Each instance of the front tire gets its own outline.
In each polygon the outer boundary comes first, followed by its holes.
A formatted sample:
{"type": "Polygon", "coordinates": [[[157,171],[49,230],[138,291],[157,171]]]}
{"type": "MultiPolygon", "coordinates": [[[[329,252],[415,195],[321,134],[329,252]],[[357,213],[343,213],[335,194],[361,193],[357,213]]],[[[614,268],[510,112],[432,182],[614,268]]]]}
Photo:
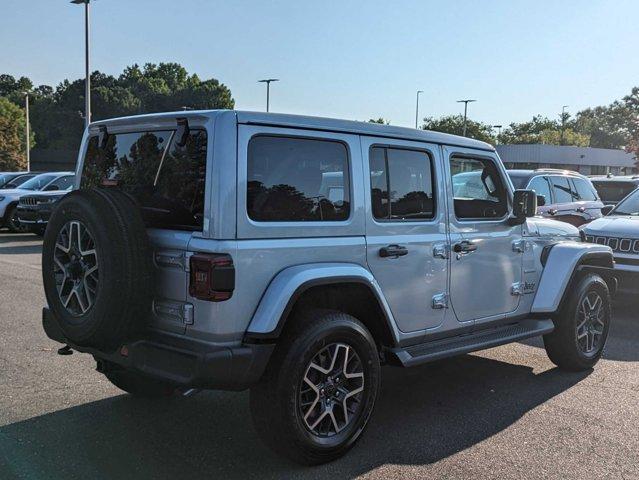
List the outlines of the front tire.
{"type": "Polygon", "coordinates": [[[346,313],[326,310],[311,310],[295,317],[290,329],[284,333],[260,383],[250,391],[251,414],[258,434],[268,447],[298,463],[311,465],[329,462],[345,454],[355,443],[364,431],[376,401],[380,380],[380,367],[377,349],[371,334],[361,322],[346,313]]]}
{"type": "Polygon", "coordinates": [[[570,296],[565,302],[559,314],[555,319],[555,330],[551,333],[544,336],[544,342],[547,353],[553,363],[563,369],[571,371],[582,371],[590,369],[598,362],[603,353],[608,335],[611,318],[611,301],[608,286],[600,276],[593,274],[588,274],[579,279],[573,290],[575,294],[570,296]]]}

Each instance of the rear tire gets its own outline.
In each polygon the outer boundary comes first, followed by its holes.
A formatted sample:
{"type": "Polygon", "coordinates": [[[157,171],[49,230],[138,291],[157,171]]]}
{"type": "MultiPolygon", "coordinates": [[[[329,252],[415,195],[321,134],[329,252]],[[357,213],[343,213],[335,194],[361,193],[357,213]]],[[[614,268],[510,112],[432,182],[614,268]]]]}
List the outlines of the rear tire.
{"type": "Polygon", "coordinates": [[[593,274],[587,274],[577,281],[571,290],[575,292],[565,302],[558,316],[554,320],[556,329],[551,333],[544,336],[544,342],[547,353],[552,362],[560,368],[571,371],[582,371],[590,369],[598,362],[603,353],[608,335],[611,318],[611,301],[608,286],[600,276],[593,274]]]}
{"type": "Polygon", "coordinates": [[[366,327],[352,316],[340,312],[325,310],[311,310],[291,319],[292,325],[283,335],[260,383],[250,391],[250,404],[254,425],[263,442],[274,451],[300,464],[311,465],[332,461],[345,454],[355,443],[364,431],[376,401],[380,380],[380,367],[376,344],[366,327]],[[323,374],[317,367],[327,370],[323,374]]]}
{"type": "Polygon", "coordinates": [[[120,389],[132,395],[145,398],[159,398],[171,396],[174,392],[175,388],[172,384],[127,370],[114,370],[104,374],[111,383],[120,389]]]}

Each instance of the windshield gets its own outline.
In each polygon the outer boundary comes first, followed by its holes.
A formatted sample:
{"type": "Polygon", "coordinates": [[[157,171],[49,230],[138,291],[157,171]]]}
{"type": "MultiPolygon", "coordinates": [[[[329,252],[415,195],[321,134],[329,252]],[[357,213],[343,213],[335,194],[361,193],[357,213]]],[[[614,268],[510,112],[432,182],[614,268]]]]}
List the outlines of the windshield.
{"type": "Polygon", "coordinates": [[[22,184],[19,188],[22,189],[34,191],[38,191],[44,188],[50,182],[57,178],[57,175],[47,174],[43,174],[34,177],[27,181],[22,184]]]}
{"type": "Polygon", "coordinates": [[[594,180],[592,182],[596,189],[602,201],[607,202],[619,202],[635,189],[636,185],[632,182],[606,181],[598,181],[594,180]]]}
{"type": "Polygon", "coordinates": [[[635,216],[639,215],[639,190],[636,190],[622,201],[611,211],[610,215],[630,215],[635,216]]]}

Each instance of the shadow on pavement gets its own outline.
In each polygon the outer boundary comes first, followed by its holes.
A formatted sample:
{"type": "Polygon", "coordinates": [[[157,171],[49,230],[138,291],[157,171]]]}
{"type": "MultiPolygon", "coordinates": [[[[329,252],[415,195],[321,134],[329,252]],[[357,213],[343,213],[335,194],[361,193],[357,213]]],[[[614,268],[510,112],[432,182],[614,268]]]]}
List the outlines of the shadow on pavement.
{"type": "Polygon", "coordinates": [[[35,254],[40,254],[42,250],[42,238],[32,234],[11,234],[0,236],[0,255],[12,255],[35,254]]]}
{"type": "Polygon", "coordinates": [[[526,413],[584,379],[589,373],[567,374],[554,369],[536,375],[531,368],[474,356],[463,357],[407,370],[385,368],[379,401],[368,430],[357,446],[345,457],[331,464],[313,468],[303,468],[289,463],[272,454],[260,443],[251,424],[247,393],[207,392],[194,397],[152,401],[142,400],[123,395],[55,412],[0,428],[0,478],[22,477],[55,479],[82,478],[131,478],[158,479],[195,478],[352,478],[386,463],[429,464],[454,454],[494,435],[516,422],[526,413]]]}

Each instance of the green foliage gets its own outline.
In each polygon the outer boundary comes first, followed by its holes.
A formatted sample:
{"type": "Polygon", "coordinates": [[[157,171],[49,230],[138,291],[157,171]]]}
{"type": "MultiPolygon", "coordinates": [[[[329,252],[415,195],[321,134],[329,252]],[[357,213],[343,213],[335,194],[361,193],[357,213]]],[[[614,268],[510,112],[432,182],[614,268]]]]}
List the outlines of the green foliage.
{"type": "MultiPolygon", "coordinates": [[[[423,129],[463,136],[464,117],[461,115],[450,115],[438,118],[428,117],[424,119],[423,129]]],[[[471,119],[467,119],[467,129],[466,136],[471,138],[490,143],[495,143],[495,138],[493,135],[492,126],[471,119]]]]}
{"type": "MultiPolygon", "coordinates": [[[[7,99],[0,96],[0,171],[13,171],[25,169],[27,165],[26,158],[26,146],[25,115],[24,110],[7,99]]],[[[34,141],[33,134],[30,135],[32,146],[34,141]]]]}
{"type": "MultiPolygon", "coordinates": [[[[91,74],[92,121],[115,117],[139,114],[181,110],[185,107],[192,109],[223,109],[235,107],[229,88],[214,79],[202,80],[195,74],[189,75],[185,68],[176,63],[153,64],[149,63],[140,68],[137,64],[126,68],[117,78],[97,71],[91,74]]],[[[23,101],[23,92],[29,90],[31,98],[31,124],[39,146],[44,148],[76,150],[79,146],[84,126],[84,78],[72,81],[64,80],[55,89],[45,85],[34,88],[30,80],[24,77],[16,80],[9,75],[0,75],[0,94],[17,104],[23,101]]]]}
{"type": "Polygon", "coordinates": [[[589,146],[590,140],[590,136],[574,129],[571,125],[569,113],[564,115],[564,127],[562,136],[562,130],[561,119],[557,121],[540,116],[534,116],[530,122],[512,123],[499,136],[499,142],[503,144],[539,144],[560,145],[589,146]]]}
{"type": "Polygon", "coordinates": [[[380,117],[376,119],[369,119],[368,122],[371,123],[375,123],[385,125],[390,125],[390,121],[387,120],[382,117],[380,117]]]}

